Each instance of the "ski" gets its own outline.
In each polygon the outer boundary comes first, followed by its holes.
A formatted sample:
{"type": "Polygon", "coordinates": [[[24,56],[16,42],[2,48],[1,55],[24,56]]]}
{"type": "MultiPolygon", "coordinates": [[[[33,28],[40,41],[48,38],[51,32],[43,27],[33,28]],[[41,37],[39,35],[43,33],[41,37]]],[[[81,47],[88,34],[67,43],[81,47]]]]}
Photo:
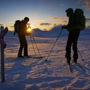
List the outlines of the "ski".
{"type": "Polygon", "coordinates": [[[76,64],[75,64],[79,69],[85,72],[87,71],[78,63],[76,64]]]}
{"type": "MultiPolygon", "coordinates": [[[[82,64],[81,66],[78,62],[77,64],[72,65],[75,66],[81,70],[85,72],[87,71],[82,67],[82,64]]],[[[71,64],[68,64],[69,71],[72,73],[73,73],[73,69],[71,64]]]]}
{"type": "Polygon", "coordinates": [[[33,57],[31,58],[38,59],[42,59],[44,57],[33,57]]]}
{"type": "Polygon", "coordinates": [[[71,64],[68,64],[69,71],[72,73],[73,73],[73,70],[71,64]]]}

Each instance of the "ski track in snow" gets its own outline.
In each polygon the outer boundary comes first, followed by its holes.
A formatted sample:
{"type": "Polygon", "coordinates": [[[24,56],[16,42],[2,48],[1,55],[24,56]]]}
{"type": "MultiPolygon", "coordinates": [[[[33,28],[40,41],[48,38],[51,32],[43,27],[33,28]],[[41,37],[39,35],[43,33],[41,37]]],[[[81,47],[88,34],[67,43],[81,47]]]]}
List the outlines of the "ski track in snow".
{"type": "MultiPolygon", "coordinates": [[[[74,71],[73,73],[70,72],[66,63],[65,56],[64,58],[65,54],[66,38],[63,37],[58,40],[60,41],[57,42],[52,54],[51,55],[48,59],[47,63],[46,61],[45,63],[45,59],[31,58],[20,59],[16,58],[17,56],[17,52],[19,47],[19,43],[17,37],[15,37],[12,35],[7,35],[5,39],[6,43],[7,43],[7,47],[5,50],[5,75],[6,81],[3,83],[0,82],[0,90],[90,90],[90,37],[88,40],[84,40],[80,39],[78,43],[78,47],[85,60],[83,62],[80,57],[80,55],[78,61],[86,71],[86,72],[77,67],[73,64],[72,63],[72,67],[74,71]]],[[[50,49],[51,46],[55,40],[55,38],[45,38],[35,37],[38,47],[40,50],[41,55],[45,57],[48,53],[50,49]]],[[[28,43],[28,47],[29,53],[32,57],[36,57],[35,56],[32,46],[30,42],[29,37],[27,37],[28,43]]],[[[1,79],[1,75],[0,76],[0,81],[1,79]]],[[[38,54],[37,56],[39,56],[38,54]]],[[[81,37],[82,39],[82,36],[81,37]]],[[[1,73],[1,70],[0,72],[1,73]]]]}

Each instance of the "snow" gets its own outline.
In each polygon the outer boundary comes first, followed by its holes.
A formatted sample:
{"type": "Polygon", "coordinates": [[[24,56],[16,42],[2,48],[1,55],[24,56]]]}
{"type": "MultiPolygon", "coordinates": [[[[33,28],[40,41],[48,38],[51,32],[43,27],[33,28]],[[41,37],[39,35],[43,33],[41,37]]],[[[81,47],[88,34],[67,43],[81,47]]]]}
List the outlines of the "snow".
{"type": "MultiPolygon", "coordinates": [[[[72,64],[72,67],[74,71],[73,73],[70,72],[66,63],[65,57],[65,49],[67,38],[67,34],[69,34],[65,31],[64,30],[61,36],[61,37],[56,44],[55,48],[54,48],[53,52],[46,62],[45,61],[45,57],[47,56],[52,45],[55,41],[56,38],[54,37],[35,37],[36,42],[41,54],[44,58],[43,59],[35,58],[29,58],[19,59],[17,58],[17,54],[19,46],[19,42],[17,36],[13,36],[12,32],[8,32],[8,33],[5,38],[5,42],[7,43],[7,47],[5,50],[5,79],[6,79],[4,83],[0,83],[0,90],[90,90],[90,31],[88,30],[81,32],[80,37],[78,43],[78,47],[80,51],[81,54],[85,60],[83,62],[79,54],[78,64],[79,62],[85,70],[85,72],[79,68],[72,64]]],[[[28,36],[27,35],[28,47],[29,55],[32,57],[39,56],[38,52],[36,50],[37,55],[36,56],[33,50],[32,45],[30,41],[30,37],[28,36]]],[[[1,82],[1,75],[0,76],[0,80],[1,82]]],[[[35,47],[35,42],[34,45],[35,47]]],[[[58,34],[57,32],[56,34],[58,34]]],[[[1,73],[1,70],[0,72],[1,73]]]]}

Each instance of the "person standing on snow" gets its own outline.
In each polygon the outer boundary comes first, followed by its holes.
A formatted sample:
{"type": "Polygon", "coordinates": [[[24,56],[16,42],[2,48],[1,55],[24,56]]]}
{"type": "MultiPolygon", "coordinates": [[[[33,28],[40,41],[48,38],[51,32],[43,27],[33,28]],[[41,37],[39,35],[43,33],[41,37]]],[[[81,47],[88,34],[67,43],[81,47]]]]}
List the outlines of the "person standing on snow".
{"type": "Polygon", "coordinates": [[[27,24],[29,20],[29,18],[27,17],[25,17],[24,20],[20,21],[21,20],[17,20],[14,26],[15,28],[14,36],[16,32],[18,35],[18,36],[20,43],[20,47],[18,53],[18,57],[22,58],[25,57],[29,57],[28,54],[28,47],[26,39],[25,35],[26,37],[26,34],[27,24]],[[24,48],[24,56],[22,56],[22,52],[24,48]]]}
{"type": "Polygon", "coordinates": [[[85,18],[82,14],[82,16],[79,15],[84,13],[83,12],[81,9],[76,9],[74,14],[73,12],[73,9],[71,8],[70,8],[66,10],[67,15],[69,18],[68,24],[65,26],[66,25],[62,26],[62,29],[67,29],[69,33],[66,47],[66,55],[65,56],[67,60],[67,62],[70,66],[71,56],[71,46],[72,46],[74,54],[73,55],[73,62],[77,64],[78,55],[77,42],[80,34],[80,30],[84,30],[85,28],[85,18]]]}

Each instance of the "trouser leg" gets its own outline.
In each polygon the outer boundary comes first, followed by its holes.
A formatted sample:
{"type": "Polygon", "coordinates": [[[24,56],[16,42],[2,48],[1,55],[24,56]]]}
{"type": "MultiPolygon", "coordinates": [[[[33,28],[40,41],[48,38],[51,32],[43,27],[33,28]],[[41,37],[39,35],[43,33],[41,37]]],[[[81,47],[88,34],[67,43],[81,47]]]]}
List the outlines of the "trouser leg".
{"type": "Polygon", "coordinates": [[[66,55],[65,56],[67,60],[67,64],[68,62],[70,65],[71,55],[71,51],[72,39],[72,33],[70,31],[69,34],[66,47],[66,55]]]}
{"type": "Polygon", "coordinates": [[[24,56],[28,56],[28,48],[27,44],[25,44],[24,49],[24,56]]]}
{"type": "Polygon", "coordinates": [[[65,56],[67,60],[68,63],[70,63],[71,57],[71,43],[67,42],[66,51],[66,55],[65,56]]]}
{"type": "Polygon", "coordinates": [[[74,36],[75,36],[73,40],[73,49],[74,55],[73,53],[74,62],[76,62],[77,64],[78,54],[77,43],[79,36],[80,32],[75,32],[74,36]]]}
{"type": "Polygon", "coordinates": [[[22,51],[24,47],[24,56],[28,56],[27,43],[25,35],[18,35],[20,43],[20,47],[18,52],[18,56],[22,56],[22,51]]]}
{"type": "Polygon", "coordinates": [[[18,57],[22,56],[22,54],[23,46],[21,44],[18,52],[18,57]]]}
{"type": "Polygon", "coordinates": [[[24,56],[28,56],[28,47],[26,39],[26,37],[23,38],[24,48],[24,56]]]}
{"type": "Polygon", "coordinates": [[[18,55],[19,57],[22,56],[22,52],[24,47],[22,37],[18,35],[19,40],[20,44],[20,49],[19,47],[18,55]]]}
{"type": "Polygon", "coordinates": [[[78,56],[77,45],[77,43],[75,43],[74,42],[73,47],[74,55],[73,53],[74,62],[77,62],[78,56]]]}

